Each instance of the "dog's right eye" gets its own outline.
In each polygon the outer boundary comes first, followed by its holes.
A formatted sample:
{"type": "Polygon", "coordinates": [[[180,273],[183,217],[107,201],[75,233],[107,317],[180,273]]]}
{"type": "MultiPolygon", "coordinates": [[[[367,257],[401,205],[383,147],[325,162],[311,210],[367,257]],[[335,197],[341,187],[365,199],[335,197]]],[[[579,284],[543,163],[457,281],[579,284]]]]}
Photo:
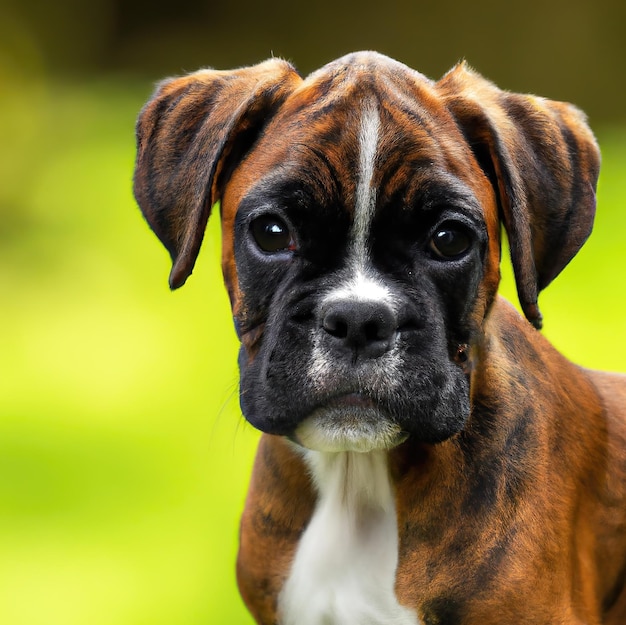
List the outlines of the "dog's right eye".
{"type": "Polygon", "coordinates": [[[274,215],[264,215],[255,218],[251,221],[250,226],[251,233],[257,245],[263,252],[270,253],[276,253],[290,251],[294,251],[296,247],[294,239],[289,228],[282,219],[274,215]]]}

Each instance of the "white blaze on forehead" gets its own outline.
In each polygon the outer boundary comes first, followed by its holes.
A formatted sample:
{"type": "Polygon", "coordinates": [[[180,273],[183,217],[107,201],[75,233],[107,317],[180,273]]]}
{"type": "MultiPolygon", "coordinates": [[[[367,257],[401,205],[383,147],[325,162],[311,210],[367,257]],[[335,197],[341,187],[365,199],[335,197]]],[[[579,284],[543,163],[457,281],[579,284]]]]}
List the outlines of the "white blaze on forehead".
{"type": "MultiPolygon", "coordinates": [[[[373,183],[379,138],[380,121],[378,109],[373,101],[369,100],[363,106],[359,132],[359,165],[354,212],[354,220],[348,244],[348,258],[346,270],[340,283],[322,297],[320,304],[321,310],[335,302],[342,301],[386,303],[396,313],[399,304],[391,289],[371,265],[367,244],[376,205],[376,190],[373,183]]],[[[359,386],[389,390],[396,385],[399,378],[398,372],[401,362],[398,351],[394,349],[360,368],[356,374],[359,386]]],[[[318,389],[329,388],[337,384],[335,355],[326,346],[323,336],[316,331],[312,337],[313,346],[308,372],[309,377],[318,389]]]]}
{"type": "Polygon", "coordinates": [[[366,301],[391,300],[391,292],[368,268],[369,258],[367,243],[376,206],[376,190],[373,184],[380,129],[380,118],[376,104],[371,100],[367,100],[363,106],[359,130],[359,162],[354,211],[354,219],[349,244],[349,265],[351,269],[351,275],[343,285],[327,294],[325,301],[341,299],[354,299],[358,301],[366,301]]]}
{"type": "Polygon", "coordinates": [[[376,190],[373,185],[376,158],[378,147],[380,120],[378,109],[373,101],[369,100],[363,105],[361,123],[359,131],[359,166],[354,213],[354,218],[352,236],[352,251],[358,264],[364,266],[367,256],[367,239],[374,213],[376,202],[376,190]]]}

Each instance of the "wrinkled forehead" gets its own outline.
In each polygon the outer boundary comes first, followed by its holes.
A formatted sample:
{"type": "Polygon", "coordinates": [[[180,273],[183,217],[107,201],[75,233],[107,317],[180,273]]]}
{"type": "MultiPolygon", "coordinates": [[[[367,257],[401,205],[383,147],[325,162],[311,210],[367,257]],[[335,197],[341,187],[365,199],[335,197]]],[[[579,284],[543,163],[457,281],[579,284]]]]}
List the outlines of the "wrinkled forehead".
{"type": "MultiPolygon", "coordinates": [[[[402,204],[413,205],[425,194],[480,195],[482,190],[476,181],[477,164],[454,119],[439,97],[434,83],[419,73],[391,59],[367,54],[350,55],[328,65],[309,76],[288,98],[268,125],[255,149],[244,164],[245,180],[262,181],[262,187],[267,189],[284,181],[286,185],[303,187],[323,205],[341,197],[342,207],[349,212],[356,212],[366,204],[384,205],[400,196],[402,204]]],[[[476,204],[481,204],[483,198],[476,197],[476,204]]]]}
{"type": "Polygon", "coordinates": [[[291,95],[278,113],[268,133],[274,135],[274,128],[280,128],[286,139],[308,141],[319,148],[330,147],[331,156],[338,151],[343,151],[342,157],[349,156],[356,157],[366,143],[377,148],[379,165],[394,152],[409,150],[408,157],[437,158],[441,152],[437,136],[452,120],[438,99],[431,82],[422,75],[390,59],[364,57],[362,62],[354,61],[352,54],[347,60],[334,62],[311,75],[291,95]]]}

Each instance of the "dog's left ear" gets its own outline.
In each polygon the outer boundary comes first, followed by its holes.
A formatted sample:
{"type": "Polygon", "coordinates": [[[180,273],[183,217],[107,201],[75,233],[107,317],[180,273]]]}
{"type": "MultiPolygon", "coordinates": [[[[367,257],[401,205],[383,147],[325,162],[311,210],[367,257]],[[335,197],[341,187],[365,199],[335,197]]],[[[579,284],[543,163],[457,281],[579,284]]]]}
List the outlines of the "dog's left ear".
{"type": "Polygon", "coordinates": [[[543,323],[537,302],[538,293],[554,279],[577,253],[591,232],[595,211],[595,193],[600,163],[600,155],[596,142],[583,114],[571,105],[532,96],[512,93],[501,90],[462,63],[453,69],[437,83],[436,87],[464,134],[485,174],[490,178],[498,198],[501,214],[508,236],[520,303],[527,318],[539,329],[543,323]]]}
{"type": "Polygon", "coordinates": [[[285,99],[302,79],[288,62],[277,59],[271,59],[258,65],[231,71],[202,70],[189,75],[164,81],[140,113],[136,128],[137,140],[137,154],[134,182],[135,196],[149,224],[170,253],[173,263],[169,281],[171,289],[181,287],[191,273],[198,254],[211,208],[219,199],[226,176],[237,160],[242,158],[285,99]]]}

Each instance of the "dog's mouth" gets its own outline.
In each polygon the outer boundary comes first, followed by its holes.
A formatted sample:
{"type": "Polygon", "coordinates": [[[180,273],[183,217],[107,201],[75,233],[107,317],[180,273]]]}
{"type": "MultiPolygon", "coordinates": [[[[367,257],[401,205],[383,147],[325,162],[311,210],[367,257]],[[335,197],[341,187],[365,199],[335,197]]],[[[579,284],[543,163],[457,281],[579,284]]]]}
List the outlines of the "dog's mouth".
{"type": "Polygon", "coordinates": [[[408,438],[408,434],[396,423],[371,399],[359,393],[350,393],[332,399],[312,412],[295,430],[293,438],[300,445],[311,450],[327,452],[339,452],[344,451],[365,452],[390,449],[397,446],[408,438]]]}

